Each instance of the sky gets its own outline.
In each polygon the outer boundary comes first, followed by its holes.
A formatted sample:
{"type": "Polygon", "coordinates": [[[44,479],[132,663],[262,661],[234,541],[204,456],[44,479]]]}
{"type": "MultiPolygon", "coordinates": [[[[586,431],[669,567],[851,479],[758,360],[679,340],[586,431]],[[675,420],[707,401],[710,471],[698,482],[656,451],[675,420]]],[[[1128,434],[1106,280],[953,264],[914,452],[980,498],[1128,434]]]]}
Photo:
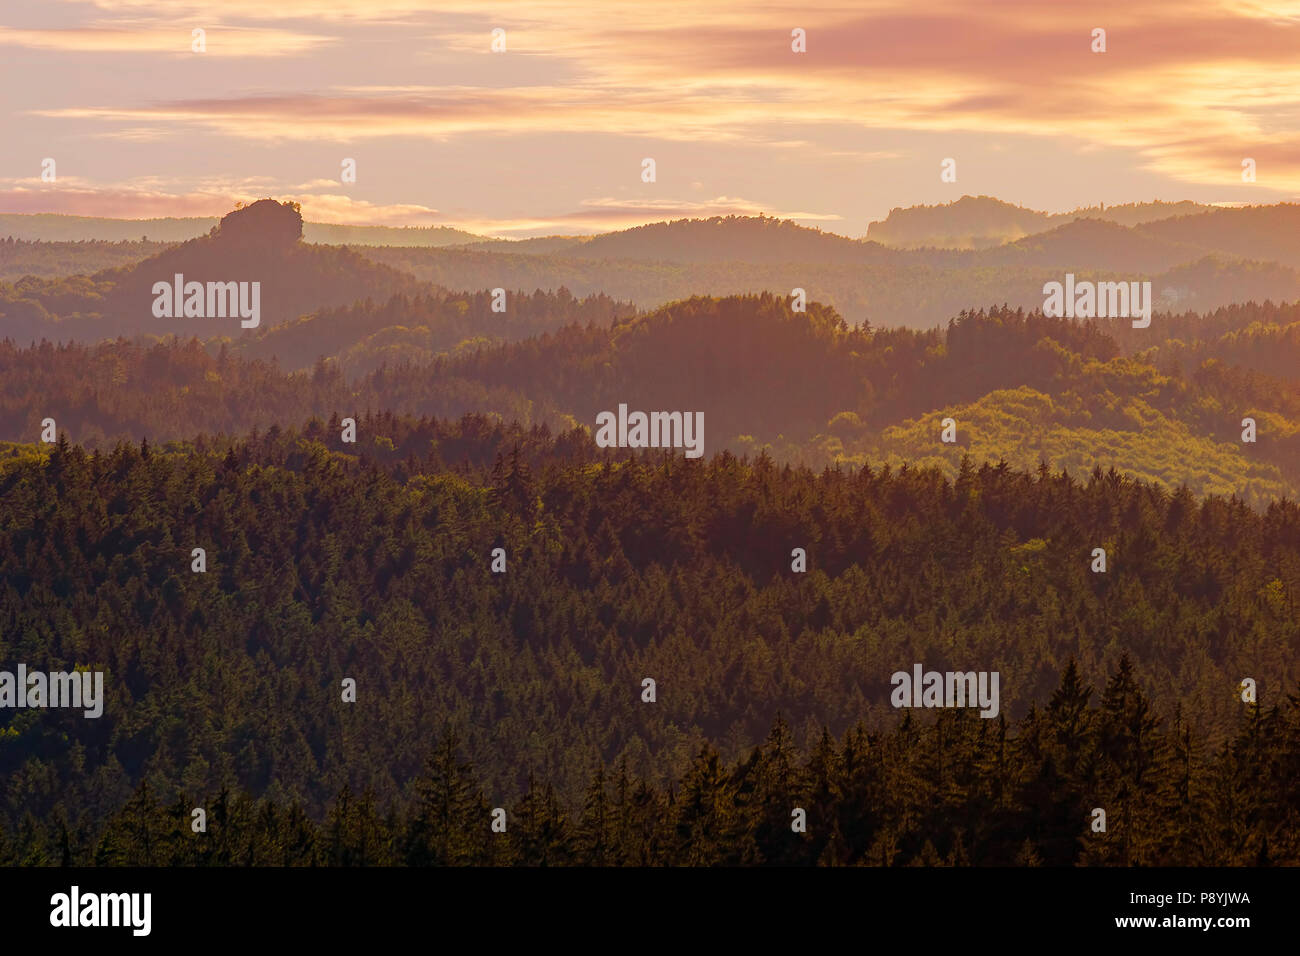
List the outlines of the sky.
{"type": "Polygon", "coordinates": [[[598,232],[684,217],[766,214],[854,237],[896,207],[986,195],[1049,212],[1152,199],[1248,204],[1300,200],[1300,0],[1131,0],[1091,3],[1050,0],[844,0],[782,4],[760,0],[519,0],[0,0],[0,211],[137,218],[223,215],[239,200],[296,199],[308,221],[388,225],[446,225],[504,237],[598,232]],[[355,160],[356,183],[340,181],[344,159],[355,160]],[[943,160],[955,159],[956,182],[941,181],[943,160]],[[1255,160],[1256,181],[1242,182],[1242,161],[1255,160]],[[804,30],[806,53],[791,49],[795,29],[804,30]],[[54,159],[54,182],[41,179],[45,159],[54,159]],[[642,181],[646,158],[655,160],[655,180],[642,181]],[[1094,52],[1096,29],[1105,30],[1105,52],[1094,52]],[[504,51],[493,51],[493,30],[504,31],[504,51]]]}

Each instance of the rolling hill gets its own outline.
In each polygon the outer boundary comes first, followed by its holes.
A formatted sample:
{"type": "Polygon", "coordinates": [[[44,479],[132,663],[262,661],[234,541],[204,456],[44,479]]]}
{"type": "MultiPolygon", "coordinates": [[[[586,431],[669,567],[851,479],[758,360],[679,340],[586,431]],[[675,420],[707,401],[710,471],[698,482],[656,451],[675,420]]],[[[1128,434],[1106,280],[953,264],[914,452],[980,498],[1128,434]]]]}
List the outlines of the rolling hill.
{"type": "Polygon", "coordinates": [[[348,248],[309,245],[301,241],[302,219],[297,207],[265,200],[227,215],[209,234],[171,247],[139,261],[90,275],[47,279],[28,278],[0,286],[0,313],[5,334],[19,341],[42,338],[93,340],[136,334],[239,335],[242,328],[240,317],[160,317],[155,314],[155,283],[173,284],[176,274],[188,282],[246,283],[251,308],[253,283],[258,283],[259,326],[272,326],[320,308],[341,305],[368,298],[387,298],[395,293],[427,291],[427,287],[409,275],[370,261],[348,248]]]}
{"type": "Polygon", "coordinates": [[[1154,221],[1206,211],[1212,207],[1188,201],[1136,203],[1122,205],[1086,207],[1063,213],[1051,214],[1019,206],[990,197],[966,195],[950,203],[892,209],[885,219],[870,223],[866,238],[891,247],[902,248],[934,247],[960,249],[988,248],[1046,231],[1077,219],[1104,221],[1130,227],[1154,221]]]}

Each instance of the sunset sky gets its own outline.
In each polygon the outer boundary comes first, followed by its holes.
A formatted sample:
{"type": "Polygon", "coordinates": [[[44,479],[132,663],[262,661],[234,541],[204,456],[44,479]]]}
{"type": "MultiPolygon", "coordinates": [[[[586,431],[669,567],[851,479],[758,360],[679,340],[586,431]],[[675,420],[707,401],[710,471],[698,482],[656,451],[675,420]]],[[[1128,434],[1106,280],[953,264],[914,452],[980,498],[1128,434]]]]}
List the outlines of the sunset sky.
{"type": "Polygon", "coordinates": [[[1300,0],[1084,3],[1047,0],[832,0],[809,4],[755,0],[484,2],[469,0],[2,0],[0,21],[0,212],[52,212],[133,218],[224,214],[240,199],[297,199],[310,221],[458,227],[502,237],[601,231],[672,218],[763,212],[855,237],[894,207],[984,194],[1056,213],[1082,205],[1160,199],[1234,203],[1300,200],[1300,0]],[[344,157],[357,160],[357,183],[338,182],[344,157]],[[957,183],[939,181],[944,157],[957,160],[957,183]],[[791,52],[791,29],[807,32],[807,54],[791,52]],[[1257,160],[1258,182],[1240,181],[1245,156],[1257,160]],[[641,183],[641,160],[656,159],[657,182],[641,183]],[[39,179],[45,156],[57,161],[57,183],[39,179]],[[506,30],[506,53],[490,52],[492,29],[506,30]],[[1107,32],[1107,53],[1089,49],[1097,26],[1107,32]],[[206,53],[191,52],[193,29],[206,31],[206,53]]]}

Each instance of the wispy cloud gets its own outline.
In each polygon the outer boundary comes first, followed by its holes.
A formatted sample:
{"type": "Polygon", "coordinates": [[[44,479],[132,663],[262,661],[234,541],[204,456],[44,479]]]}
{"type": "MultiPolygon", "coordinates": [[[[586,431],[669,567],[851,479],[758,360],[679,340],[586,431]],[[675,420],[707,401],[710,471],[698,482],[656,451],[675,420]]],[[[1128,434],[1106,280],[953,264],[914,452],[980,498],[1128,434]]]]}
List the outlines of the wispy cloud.
{"type": "Polygon", "coordinates": [[[406,203],[394,204],[377,203],[338,194],[267,188],[265,183],[250,182],[236,183],[207,182],[187,191],[170,190],[163,181],[150,180],[113,184],[94,184],[82,178],[60,177],[57,186],[34,179],[0,180],[0,211],[12,213],[59,213],[112,218],[135,219],[175,216],[224,216],[239,202],[247,203],[271,194],[280,199],[301,201],[305,217],[315,222],[346,224],[429,225],[443,222],[437,210],[423,205],[406,203]]]}
{"type": "MultiPolygon", "coordinates": [[[[151,23],[128,27],[118,25],[69,28],[21,29],[0,26],[0,47],[24,47],[32,49],[73,53],[104,53],[109,52],[193,55],[194,27],[172,21],[166,24],[151,23]]],[[[204,55],[218,57],[276,57],[305,53],[336,42],[338,38],[279,29],[218,25],[204,26],[204,55]]]]}
{"type": "Polygon", "coordinates": [[[506,237],[603,232],[629,228],[649,222],[734,215],[743,216],[765,215],[806,222],[835,222],[841,219],[840,215],[768,208],[760,203],[741,198],[722,196],[710,200],[698,201],[667,199],[651,200],[625,200],[606,197],[581,201],[578,209],[554,214],[525,217],[463,219],[453,225],[481,234],[506,237]]]}
{"type": "Polygon", "coordinates": [[[176,189],[179,183],[163,178],[141,178],[130,182],[98,185],[79,177],[60,177],[57,187],[34,178],[0,180],[0,213],[48,212],[140,220],[160,216],[222,216],[240,202],[250,202],[268,195],[301,203],[304,219],[322,223],[409,226],[446,225],[488,236],[525,236],[562,233],[576,234],[617,230],[653,221],[733,215],[750,216],[764,215],[812,223],[835,223],[842,218],[837,214],[773,208],[745,198],[722,196],[707,200],[591,198],[581,201],[575,209],[548,214],[509,217],[455,216],[418,203],[377,203],[338,192],[338,184],[328,179],[281,185],[258,179],[236,181],[206,180],[189,190],[176,189]]]}
{"type": "MultiPolygon", "coordinates": [[[[1032,138],[1085,165],[1084,155],[1124,151],[1137,182],[1239,188],[1241,159],[1257,160],[1261,192],[1294,194],[1300,191],[1300,8],[1298,0],[1207,0],[1193,5],[1153,0],[1103,0],[1085,7],[1056,0],[933,0],[922,7],[899,0],[823,0],[814,6],[770,0],[606,0],[521,0],[485,6],[478,0],[91,0],[51,0],[57,23],[0,26],[0,46],[21,47],[56,58],[64,54],[188,55],[191,25],[207,28],[208,55],[250,58],[221,83],[208,73],[157,85],[117,84],[111,71],[98,70],[62,96],[37,96],[17,120],[129,147],[214,136],[271,150],[280,144],[388,143],[394,151],[414,142],[475,143],[485,159],[513,138],[619,137],[694,147],[749,148],[756,164],[774,157],[804,166],[768,204],[798,208],[798,182],[816,180],[829,163],[935,163],[937,137],[994,135],[1032,138]],[[506,28],[509,53],[489,52],[490,30],[506,28]],[[790,30],[807,30],[807,54],[790,51],[790,30]],[[1091,52],[1091,30],[1107,30],[1107,53],[1091,52]],[[887,148],[845,132],[892,134],[887,148]]],[[[710,192],[753,192],[747,184],[708,186],[710,192]]],[[[552,221],[520,183],[539,220],[552,221]]],[[[1063,173],[1052,168],[1041,175],[1056,183],[1063,173]]]]}

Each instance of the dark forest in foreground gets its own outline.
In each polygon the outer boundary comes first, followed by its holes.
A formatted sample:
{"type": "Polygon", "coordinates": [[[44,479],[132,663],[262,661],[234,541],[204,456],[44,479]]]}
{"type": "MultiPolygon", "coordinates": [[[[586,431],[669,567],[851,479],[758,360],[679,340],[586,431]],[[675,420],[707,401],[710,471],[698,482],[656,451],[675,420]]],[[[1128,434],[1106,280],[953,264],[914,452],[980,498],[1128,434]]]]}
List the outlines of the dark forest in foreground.
{"type": "MultiPolygon", "coordinates": [[[[375,834],[371,859],[405,858],[431,746],[451,731],[487,800],[525,820],[545,787],[576,814],[597,763],[647,781],[645,820],[670,829],[630,855],[684,863],[710,845],[698,835],[679,841],[683,808],[695,805],[701,828],[789,825],[789,801],[763,799],[750,810],[725,811],[731,782],[699,798],[702,747],[727,764],[746,759],[782,713],[799,762],[828,758],[822,736],[865,728],[845,762],[882,760],[877,771],[847,770],[837,861],[922,859],[928,838],[940,859],[1075,862],[1090,807],[1107,808],[1111,839],[1094,853],[1153,853],[1165,861],[1295,859],[1296,714],[1284,700],[1298,685],[1296,593],[1300,585],[1300,507],[1284,501],[1257,512],[1236,501],[1174,493],[1112,472],[1078,476],[966,464],[953,482],[934,469],[805,470],[723,455],[692,461],[668,453],[621,457],[597,450],[581,429],[556,436],[472,416],[455,423],[358,415],[358,444],[340,444],[336,421],[254,436],[91,452],[73,445],[11,445],[0,462],[0,659],[50,671],[81,667],[105,671],[105,715],[95,720],[63,710],[0,710],[0,822],[21,858],[61,860],[64,827],[76,859],[97,851],[106,821],[116,819],[106,859],[131,859],[141,845],[123,812],[142,783],[167,807],[186,794],[244,793],[320,822],[340,813],[339,792],[366,793],[395,843],[375,834]],[[918,713],[906,724],[890,705],[890,673],[921,662],[927,669],[999,671],[1003,722],[962,714],[918,713]],[[1086,682],[1109,687],[1097,716],[1041,719],[1071,658],[1086,682]],[[1250,718],[1238,687],[1245,676],[1257,680],[1263,714],[1250,718]],[[1109,553],[1106,573],[1089,571],[1093,547],[1109,553]],[[791,571],[791,549],[807,549],[808,572],[791,571]],[[341,702],[340,680],[357,680],[357,703],[341,702]],[[207,573],[191,571],[192,548],[207,549],[207,573]],[[642,703],[641,680],[657,680],[658,701],[642,703]],[[506,574],[490,572],[495,547],[509,556],[506,574]]],[[[797,859],[821,860],[832,833],[824,794],[797,859]]],[[[716,837],[723,859],[743,859],[749,838],[716,837]]],[[[789,848],[769,833],[753,851],[774,860],[789,848]]],[[[512,853],[530,824],[520,824],[492,853],[512,853]]],[[[310,846],[344,846],[329,832],[310,846]]],[[[158,834],[171,825],[144,809],[158,834]]]]}
{"type": "Polygon", "coordinates": [[[183,793],[165,803],[145,784],[101,827],[71,828],[63,811],[40,823],[27,815],[12,836],[0,831],[0,865],[203,866],[563,866],[867,865],[872,866],[1259,866],[1300,864],[1300,798],[1291,785],[1300,770],[1300,699],[1291,695],[1280,708],[1245,707],[1233,740],[1214,752],[1180,717],[1168,724],[1156,717],[1124,658],[1098,698],[1069,663],[1049,701],[1014,725],[956,710],[925,724],[905,716],[890,732],[868,732],[860,723],[837,740],[825,732],[807,752],[795,747],[780,716],[763,744],[729,767],[707,743],[673,784],[663,789],[629,775],[626,760],[609,769],[598,763],[580,800],[563,802],[550,784],[530,777],[527,792],[506,806],[506,831],[491,831],[493,804],[473,766],[462,760],[454,734],[438,742],[404,805],[384,812],[372,794],[342,790],[319,823],[298,803],[283,805],[226,791],[200,802],[183,793]],[[194,833],[191,812],[197,802],[209,813],[206,832],[194,833]],[[1106,811],[1105,832],[1093,830],[1097,808],[1106,811]],[[807,828],[796,833],[791,822],[802,809],[807,828]]]}

